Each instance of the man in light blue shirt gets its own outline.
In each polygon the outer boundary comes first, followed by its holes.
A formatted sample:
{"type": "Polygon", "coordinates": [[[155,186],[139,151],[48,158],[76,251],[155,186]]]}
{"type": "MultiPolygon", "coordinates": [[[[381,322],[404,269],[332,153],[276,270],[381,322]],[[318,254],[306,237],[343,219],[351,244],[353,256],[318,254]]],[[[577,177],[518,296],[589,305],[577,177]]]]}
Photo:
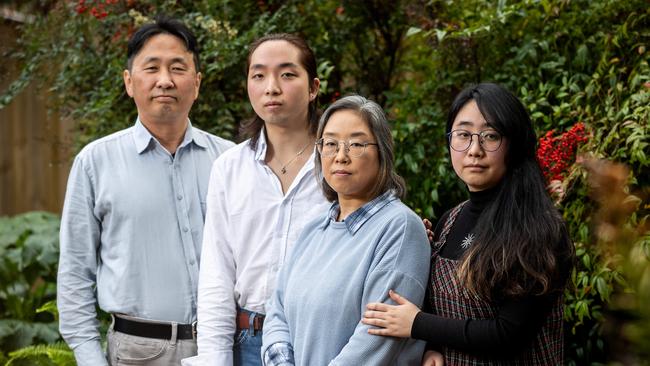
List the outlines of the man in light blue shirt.
{"type": "Polygon", "coordinates": [[[134,126],[95,141],[85,147],[76,157],[69,177],[60,231],[61,248],[57,290],[61,333],[74,352],[78,365],[102,366],[138,360],[141,365],[178,365],[181,359],[197,354],[193,324],[196,320],[198,274],[205,209],[205,199],[212,162],[233,143],[193,127],[188,118],[191,107],[198,94],[201,79],[196,39],[184,25],[175,20],[158,18],[156,22],[142,27],[132,36],[128,46],[128,68],[123,74],[126,91],[134,100],[138,110],[138,118],[134,126]],[[102,310],[112,314],[114,320],[108,333],[108,358],[102,351],[95,308],[97,302],[102,310]]]}

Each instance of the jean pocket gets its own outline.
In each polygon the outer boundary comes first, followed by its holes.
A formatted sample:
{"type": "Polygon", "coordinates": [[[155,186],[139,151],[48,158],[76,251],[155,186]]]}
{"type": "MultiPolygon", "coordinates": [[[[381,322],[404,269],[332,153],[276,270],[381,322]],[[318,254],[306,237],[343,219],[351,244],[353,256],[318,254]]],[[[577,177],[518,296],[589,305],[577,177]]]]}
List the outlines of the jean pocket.
{"type": "Polygon", "coordinates": [[[154,339],[125,335],[122,336],[117,345],[116,356],[117,365],[136,365],[145,363],[163,357],[169,346],[169,340],[154,339]]]}
{"type": "Polygon", "coordinates": [[[249,337],[249,333],[250,333],[249,329],[240,329],[242,330],[237,330],[234,337],[234,346],[236,347],[240,345],[246,341],[249,337]]]}

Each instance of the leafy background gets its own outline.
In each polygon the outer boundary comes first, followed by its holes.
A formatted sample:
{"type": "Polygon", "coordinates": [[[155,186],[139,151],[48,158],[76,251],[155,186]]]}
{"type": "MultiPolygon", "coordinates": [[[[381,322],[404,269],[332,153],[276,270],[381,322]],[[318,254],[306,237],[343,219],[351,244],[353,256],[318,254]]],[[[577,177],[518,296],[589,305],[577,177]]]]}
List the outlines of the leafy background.
{"type": "MultiPolygon", "coordinates": [[[[64,118],[75,122],[75,150],[99,137],[133,124],[136,110],[123,89],[121,73],[125,66],[126,41],[135,28],[162,12],[181,18],[197,35],[202,48],[203,80],[200,97],[191,113],[192,122],[209,132],[238,141],[238,122],[252,115],[245,89],[245,59],[249,42],[268,32],[297,32],[307,38],[318,56],[321,85],[320,102],[323,107],[346,93],[361,93],[379,102],[390,115],[396,145],[397,168],[409,185],[408,204],[421,215],[434,219],[467,195],[450,167],[444,135],[445,113],[454,95],[469,83],[492,81],[504,84],[526,103],[540,138],[540,162],[549,172],[549,188],[570,228],[579,259],[572,276],[572,287],[565,292],[566,348],[567,365],[650,364],[650,288],[648,214],[650,79],[650,8],[646,0],[526,0],[518,1],[382,0],[354,1],[174,0],[32,1],[22,5],[36,20],[22,26],[18,47],[8,56],[22,61],[22,70],[9,87],[0,93],[0,109],[34,79],[53,92],[52,104],[64,118]]],[[[56,332],[55,285],[58,219],[55,215],[37,212],[0,219],[0,364],[69,364],[74,362],[56,332]]]]}

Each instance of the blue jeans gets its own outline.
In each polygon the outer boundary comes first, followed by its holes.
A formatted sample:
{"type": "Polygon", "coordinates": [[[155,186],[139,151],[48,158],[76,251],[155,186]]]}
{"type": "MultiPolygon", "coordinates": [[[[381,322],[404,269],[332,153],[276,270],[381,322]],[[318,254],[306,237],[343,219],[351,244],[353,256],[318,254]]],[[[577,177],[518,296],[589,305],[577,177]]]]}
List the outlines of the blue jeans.
{"type": "Polygon", "coordinates": [[[263,332],[261,330],[255,331],[253,328],[252,320],[256,313],[241,308],[240,311],[249,313],[251,321],[250,327],[247,329],[237,330],[235,334],[234,344],[233,348],[234,366],[262,366],[262,357],[261,353],[262,341],[262,336],[263,332]]]}

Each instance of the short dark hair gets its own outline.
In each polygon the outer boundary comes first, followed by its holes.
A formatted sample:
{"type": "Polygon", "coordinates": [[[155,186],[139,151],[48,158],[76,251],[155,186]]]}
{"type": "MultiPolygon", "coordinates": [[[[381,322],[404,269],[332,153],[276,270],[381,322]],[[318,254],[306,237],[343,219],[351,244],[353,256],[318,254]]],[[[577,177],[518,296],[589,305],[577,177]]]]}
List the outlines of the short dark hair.
{"type": "MultiPolygon", "coordinates": [[[[278,33],[274,34],[269,34],[255,40],[249,46],[246,69],[246,75],[248,75],[248,71],[253,53],[262,44],[268,41],[285,41],[297,48],[300,52],[300,62],[307,72],[311,89],[311,87],[314,79],[318,77],[317,72],[317,64],[315,54],[306,41],[298,35],[285,33],[278,33]]],[[[264,125],[264,121],[256,114],[251,118],[241,123],[240,130],[240,135],[245,139],[250,139],[250,148],[255,149],[261,130],[264,125]]],[[[317,130],[320,114],[318,110],[318,96],[309,103],[308,114],[308,119],[310,127],[310,134],[315,135],[317,130]]]]}
{"type": "Polygon", "coordinates": [[[133,34],[128,43],[127,56],[127,68],[131,70],[134,58],[140,51],[144,45],[151,37],[161,34],[169,34],[176,37],[182,41],[188,51],[192,53],[196,72],[200,72],[199,48],[196,38],[190,30],[181,21],[162,15],[158,15],[155,19],[155,23],[150,23],[142,26],[133,34]]]}
{"type": "MultiPolygon", "coordinates": [[[[368,127],[376,139],[379,162],[379,173],[374,185],[371,189],[370,196],[374,198],[389,190],[393,191],[396,196],[403,200],[406,193],[406,186],[403,178],[396,173],[394,167],[394,144],[389,124],[385,112],[377,103],[359,95],[350,95],[338,100],[328,107],[323,114],[318,125],[317,138],[322,138],[324,129],[332,115],[339,111],[347,110],[355,112],[367,123],[368,127]]],[[[336,201],[339,195],[325,180],[323,174],[320,154],[315,154],[315,173],[323,191],[324,196],[330,201],[336,201]]]]}

